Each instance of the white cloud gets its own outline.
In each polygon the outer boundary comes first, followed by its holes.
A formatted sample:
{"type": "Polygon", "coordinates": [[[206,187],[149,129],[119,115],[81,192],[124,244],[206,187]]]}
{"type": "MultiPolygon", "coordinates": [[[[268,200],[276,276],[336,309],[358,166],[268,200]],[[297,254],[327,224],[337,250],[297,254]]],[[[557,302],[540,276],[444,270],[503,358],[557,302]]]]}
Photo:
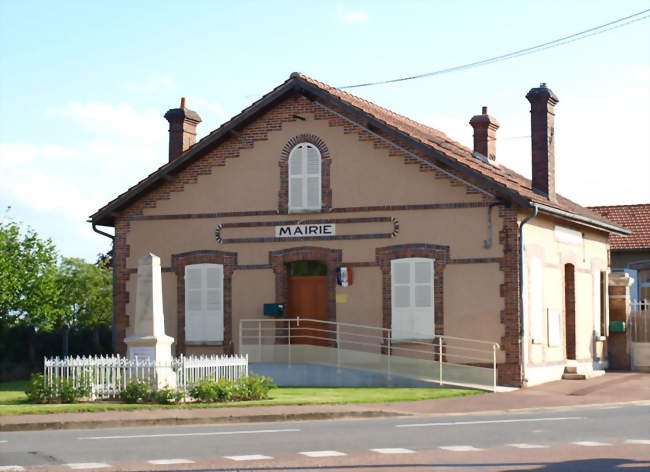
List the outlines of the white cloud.
{"type": "Polygon", "coordinates": [[[337,8],[337,16],[339,20],[345,23],[351,24],[355,24],[364,22],[368,20],[368,15],[364,12],[360,11],[346,10],[343,6],[339,5],[337,8]]]}
{"type": "Polygon", "coordinates": [[[105,249],[106,242],[95,236],[85,220],[91,214],[167,161],[167,122],[154,110],[138,110],[129,105],[95,102],[73,103],[47,111],[50,115],[66,122],[70,129],[75,129],[75,144],[66,147],[56,143],[37,145],[26,142],[0,142],[0,201],[13,207],[12,214],[19,220],[24,218],[18,211],[29,212],[30,224],[41,234],[51,236],[64,254],[91,257],[97,252],[105,249]]]}

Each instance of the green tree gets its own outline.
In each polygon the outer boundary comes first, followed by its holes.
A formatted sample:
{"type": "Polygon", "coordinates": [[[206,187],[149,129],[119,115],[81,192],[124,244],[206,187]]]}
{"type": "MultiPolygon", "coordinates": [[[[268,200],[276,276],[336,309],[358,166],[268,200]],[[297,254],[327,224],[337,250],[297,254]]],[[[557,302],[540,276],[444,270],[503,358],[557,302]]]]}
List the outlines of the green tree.
{"type": "Polygon", "coordinates": [[[8,326],[24,325],[28,330],[28,354],[31,364],[35,365],[36,357],[34,343],[34,334],[38,331],[48,331],[54,326],[59,299],[57,276],[57,252],[51,240],[41,239],[31,228],[23,229],[21,225],[11,220],[0,221],[0,322],[8,326]]]}
{"type": "Polygon", "coordinates": [[[58,270],[57,279],[59,290],[59,304],[57,324],[63,331],[63,356],[68,355],[70,329],[77,327],[84,327],[94,331],[94,342],[97,349],[99,344],[99,328],[110,324],[112,311],[112,283],[111,270],[99,264],[92,264],[78,258],[63,258],[58,270]]]}

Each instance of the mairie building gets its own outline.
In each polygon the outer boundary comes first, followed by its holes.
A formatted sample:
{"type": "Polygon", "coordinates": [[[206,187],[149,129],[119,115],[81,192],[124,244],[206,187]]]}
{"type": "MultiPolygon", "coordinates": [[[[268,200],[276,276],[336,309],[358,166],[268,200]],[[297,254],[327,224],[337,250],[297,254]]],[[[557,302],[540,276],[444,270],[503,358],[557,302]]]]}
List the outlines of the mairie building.
{"type": "MultiPolygon", "coordinates": [[[[165,323],[177,354],[239,353],[240,319],[265,318],[264,307],[275,306],[277,318],[303,317],[330,322],[385,328],[393,346],[413,339],[433,341],[439,335],[500,343],[496,356],[499,384],[514,386],[532,385],[560,378],[569,362],[595,370],[607,367],[607,321],[608,234],[627,234],[626,230],[555,192],[554,116],[558,97],[543,84],[530,90],[532,152],[532,180],[501,165],[496,157],[497,120],[484,110],[469,121],[474,130],[474,149],[469,149],[436,130],[296,72],[291,77],[197,143],[196,128],[202,119],[184,103],[164,114],[169,123],[169,161],[90,216],[93,227],[113,227],[114,315],[114,349],[125,353],[124,339],[131,334],[134,313],[138,259],[148,251],[161,257],[165,323]]],[[[565,159],[581,159],[585,156],[561,156],[565,159]]]]}

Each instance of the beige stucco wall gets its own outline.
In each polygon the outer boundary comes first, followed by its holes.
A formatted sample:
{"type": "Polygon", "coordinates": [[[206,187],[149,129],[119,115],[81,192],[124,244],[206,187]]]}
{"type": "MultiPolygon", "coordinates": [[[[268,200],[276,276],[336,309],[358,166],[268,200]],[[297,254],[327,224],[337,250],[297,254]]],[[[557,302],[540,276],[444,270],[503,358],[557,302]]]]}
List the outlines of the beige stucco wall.
{"type": "MultiPolygon", "coordinates": [[[[127,240],[131,251],[126,263],[127,268],[135,268],[139,257],[148,251],[160,256],[163,267],[170,267],[173,254],[199,250],[218,250],[238,253],[238,264],[269,264],[269,251],[301,246],[314,246],[343,250],[342,262],[375,262],[375,248],[394,245],[421,243],[449,246],[451,259],[502,257],[502,248],[498,238],[503,224],[497,209],[492,209],[491,248],[485,248],[483,243],[488,237],[488,207],[469,208],[288,215],[252,216],[222,218],[131,220],[127,240]],[[391,217],[399,222],[400,231],[394,238],[378,239],[220,244],[214,239],[217,225],[231,222],[276,221],[315,218],[364,218],[391,217]]],[[[405,165],[401,158],[390,156],[388,150],[360,140],[353,134],[344,134],[342,127],[330,127],[326,121],[317,121],[308,116],[308,121],[287,123],[281,131],[270,132],[268,141],[256,142],[254,148],[242,150],[240,157],[227,160],[225,166],[216,168],[211,175],[200,176],[196,184],[187,185],[182,192],[172,193],[170,200],[159,201],[156,207],[145,209],[144,215],[155,215],[272,210],[277,209],[280,174],[278,164],[281,149],[289,139],[302,133],[314,133],[325,141],[332,157],[331,180],[334,207],[481,202],[483,195],[467,192],[465,185],[434,177],[433,172],[421,172],[418,165],[405,165]]],[[[444,305],[445,327],[457,336],[473,337],[500,343],[503,332],[499,315],[505,305],[498,289],[504,277],[497,263],[447,264],[444,276],[444,305]]],[[[336,303],[338,321],[380,326],[382,318],[382,274],[378,267],[354,267],[354,284],[348,288],[337,287],[337,294],[347,295],[347,301],[336,303]]],[[[275,301],[275,277],[271,269],[235,270],[233,277],[233,340],[237,344],[239,318],[260,316],[263,303],[275,301]]],[[[167,271],[163,278],[168,334],[176,336],[176,274],[167,271]]],[[[337,234],[393,233],[392,222],[337,224],[337,234]]],[[[273,226],[259,228],[223,228],[223,238],[273,237],[273,226]]],[[[135,275],[126,284],[131,297],[126,309],[131,316],[135,306],[135,275]]]]}
{"type": "MultiPolygon", "coordinates": [[[[566,360],[564,278],[564,264],[571,263],[575,265],[576,360],[584,362],[593,361],[597,364],[606,362],[606,349],[604,340],[594,340],[593,333],[594,320],[593,291],[593,273],[600,275],[600,271],[607,271],[607,234],[577,226],[565,221],[555,220],[547,216],[538,216],[526,224],[524,228],[525,262],[529,272],[531,258],[537,256],[543,260],[543,313],[544,317],[542,342],[533,343],[530,339],[530,286],[524,286],[526,297],[526,333],[528,341],[528,365],[532,368],[560,366],[556,369],[536,369],[541,377],[556,376],[561,375],[566,360]],[[547,309],[557,310],[561,313],[562,343],[557,346],[548,346],[548,332],[547,309]],[[555,234],[556,225],[582,232],[582,244],[570,244],[558,241],[555,234]]],[[[531,383],[539,383],[533,379],[531,383]]]]}

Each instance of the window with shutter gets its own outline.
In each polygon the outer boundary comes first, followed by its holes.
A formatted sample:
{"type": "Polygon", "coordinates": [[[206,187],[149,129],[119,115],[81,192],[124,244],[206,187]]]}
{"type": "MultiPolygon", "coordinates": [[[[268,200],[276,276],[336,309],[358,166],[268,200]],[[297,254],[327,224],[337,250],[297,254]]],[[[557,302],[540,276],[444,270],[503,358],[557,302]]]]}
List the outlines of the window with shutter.
{"type": "Polygon", "coordinates": [[[419,339],[431,339],[435,336],[434,329],[434,293],[433,289],[434,273],[434,260],[423,258],[407,258],[391,260],[392,300],[392,320],[391,325],[393,332],[393,340],[419,339]]]}
{"type": "Polygon", "coordinates": [[[317,148],[313,145],[308,143],[301,143],[294,147],[289,156],[288,164],[289,172],[289,212],[314,211],[320,211],[322,205],[321,198],[321,155],[317,148]]]}
{"type": "Polygon", "coordinates": [[[214,342],[223,341],[224,337],[223,294],[223,264],[196,264],[185,266],[185,334],[187,342],[214,342]]]}

